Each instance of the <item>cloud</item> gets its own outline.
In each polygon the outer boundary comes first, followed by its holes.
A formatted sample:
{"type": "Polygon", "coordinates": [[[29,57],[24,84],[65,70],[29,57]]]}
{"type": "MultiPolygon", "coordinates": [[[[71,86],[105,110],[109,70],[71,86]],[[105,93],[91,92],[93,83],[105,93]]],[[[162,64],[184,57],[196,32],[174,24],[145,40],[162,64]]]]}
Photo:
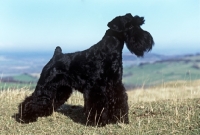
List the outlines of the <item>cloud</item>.
{"type": "Polygon", "coordinates": [[[4,62],[2,61],[8,61],[9,59],[4,56],[0,56],[0,61],[4,62]]]}

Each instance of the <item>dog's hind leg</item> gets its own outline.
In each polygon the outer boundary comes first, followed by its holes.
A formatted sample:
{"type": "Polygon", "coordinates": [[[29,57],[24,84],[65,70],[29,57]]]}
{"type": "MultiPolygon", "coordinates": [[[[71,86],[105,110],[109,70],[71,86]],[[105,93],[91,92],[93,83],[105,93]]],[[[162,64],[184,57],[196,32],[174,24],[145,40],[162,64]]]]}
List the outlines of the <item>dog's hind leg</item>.
{"type": "Polygon", "coordinates": [[[45,90],[41,91],[41,90],[34,91],[34,93],[30,96],[25,99],[19,106],[19,111],[18,118],[19,116],[19,121],[23,123],[27,123],[36,121],[38,117],[47,116],[51,115],[55,109],[56,109],[64,103],[70,96],[72,92],[72,89],[69,87],[64,86],[60,87],[55,90],[45,90]]]}

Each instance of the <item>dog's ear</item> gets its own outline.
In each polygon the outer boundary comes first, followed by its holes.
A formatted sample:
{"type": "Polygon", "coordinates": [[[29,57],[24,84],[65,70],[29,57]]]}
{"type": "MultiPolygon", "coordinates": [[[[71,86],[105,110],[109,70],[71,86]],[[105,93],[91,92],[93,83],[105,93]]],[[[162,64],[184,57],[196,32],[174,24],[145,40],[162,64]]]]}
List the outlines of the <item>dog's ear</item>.
{"type": "Polygon", "coordinates": [[[54,52],[53,59],[56,60],[57,59],[63,54],[62,51],[61,47],[57,46],[54,52]]]}
{"type": "Polygon", "coordinates": [[[128,13],[124,16],[119,16],[115,18],[107,24],[107,25],[110,29],[115,31],[120,32],[126,31],[132,28],[134,27],[132,26],[139,26],[143,24],[144,24],[145,20],[144,21],[144,17],[140,17],[136,15],[136,16],[133,17],[130,13],[128,13]]]}
{"type": "Polygon", "coordinates": [[[106,25],[110,28],[110,29],[118,32],[122,32],[128,30],[129,27],[128,27],[131,23],[131,19],[134,17],[129,13],[124,16],[120,16],[116,17],[106,25]]]}
{"type": "Polygon", "coordinates": [[[121,22],[121,17],[120,16],[115,18],[112,20],[112,21],[107,24],[107,25],[110,29],[115,31],[122,32],[124,29],[124,27],[122,23],[121,22]]]}

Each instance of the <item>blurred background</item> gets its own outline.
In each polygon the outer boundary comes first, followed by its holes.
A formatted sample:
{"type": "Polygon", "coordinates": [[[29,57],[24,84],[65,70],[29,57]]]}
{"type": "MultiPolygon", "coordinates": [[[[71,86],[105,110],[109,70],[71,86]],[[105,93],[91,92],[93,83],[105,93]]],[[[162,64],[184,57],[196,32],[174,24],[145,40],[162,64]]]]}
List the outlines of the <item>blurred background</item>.
{"type": "Polygon", "coordinates": [[[107,23],[117,16],[128,14],[143,16],[146,20],[142,28],[151,33],[155,41],[155,45],[150,53],[146,54],[143,59],[131,54],[124,46],[123,54],[124,74],[123,80],[127,89],[132,89],[138,87],[146,87],[172,81],[183,80],[200,80],[200,0],[153,0],[149,1],[143,0],[93,0],[62,0],[58,1],[48,0],[0,0],[0,89],[29,86],[33,89],[43,67],[50,59],[56,46],[60,46],[65,53],[79,51],[86,49],[98,42],[103,36],[105,32],[108,28],[107,23]]]}

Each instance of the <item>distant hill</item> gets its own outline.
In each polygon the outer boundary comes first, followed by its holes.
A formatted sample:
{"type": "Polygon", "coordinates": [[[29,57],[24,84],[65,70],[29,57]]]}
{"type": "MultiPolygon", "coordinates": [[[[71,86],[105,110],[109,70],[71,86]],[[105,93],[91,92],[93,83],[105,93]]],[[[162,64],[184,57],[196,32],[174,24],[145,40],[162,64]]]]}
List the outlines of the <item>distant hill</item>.
{"type": "Polygon", "coordinates": [[[140,58],[136,56],[135,55],[128,52],[129,53],[124,53],[123,56],[123,62],[124,66],[137,65],[141,64],[142,63],[154,63],[158,61],[165,61],[169,60],[169,61],[182,59],[183,58],[191,56],[192,57],[200,56],[200,53],[195,54],[179,55],[163,55],[152,53],[148,53],[143,56],[145,57],[140,57],[140,58]]]}
{"type": "Polygon", "coordinates": [[[169,59],[173,57],[174,56],[168,56],[151,53],[148,53],[143,56],[145,57],[140,57],[140,58],[133,54],[129,53],[124,53],[123,56],[123,62],[124,66],[133,65],[139,65],[141,63],[152,63],[156,61],[159,61],[169,59]]]}
{"type": "Polygon", "coordinates": [[[22,74],[16,75],[3,77],[1,78],[1,82],[12,83],[21,83],[25,84],[30,83],[36,83],[38,79],[38,78],[26,73],[24,73],[22,74]]]}
{"type": "MultiPolygon", "coordinates": [[[[123,64],[124,68],[123,81],[128,89],[139,87],[148,87],[154,85],[172,81],[181,80],[195,80],[200,79],[200,53],[192,55],[177,55],[169,56],[150,53],[146,54],[143,58],[138,58],[134,55],[129,53],[123,53],[123,64]]],[[[38,56],[33,55],[25,57],[21,55],[14,57],[4,56],[0,56],[0,71],[1,75],[0,86],[5,87],[6,82],[6,86],[18,84],[22,87],[31,83],[35,87],[39,75],[44,65],[48,62],[51,57],[50,55],[36,55],[38,56]]]]}
{"type": "Polygon", "coordinates": [[[196,80],[200,79],[200,54],[196,54],[194,55],[187,55],[175,57],[172,57],[168,59],[164,59],[152,62],[147,62],[141,63],[138,65],[131,65],[124,67],[124,72],[123,81],[128,88],[143,87],[147,87],[158,84],[163,84],[166,82],[182,80],[188,80],[188,81],[192,80],[196,80]]]}
{"type": "Polygon", "coordinates": [[[29,74],[25,73],[17,75],[14,75],[3,77],[0,79],[0,90],[14,89],[18,88],[16,89],[23,88],[34,89],[37,81],[38,81],[38,78],[29,74]]]}
{"type": "MultiPolygon", "coordinates": [[[[11,55],[10,53],[6,54],[0,55],[0,74],[2,74],[4,76],[9,76],[15,74],[21,74],[26,73],[30,74],[35,73],[40,73],[45,64],[49,61],[52,56],[52,53],[15,53],[17,54],[13,53],[11,55]]],[[[123,66],[138,65],[142,63],[153,63],[157,61],[163,61],[175,59],[180,59],[185,57],[188,55],[175,55],[169,56],[151,53],[148,53],[143,56],[145,57],[139,58],[129,52],[125,52],[124,54],[123,52],[123,66]]],[[[198,55],[200,54],[194,54],[196,55],[191,55],[193,56],[198,55]]]]}
{"type": "Polygon", "coordinates": [[[44,65],[50,60],[51,56],[51,54],[47,53],[41,54],[40,52],[39,54],[35,53],[34,54],[30,53],[31,54],[18,53],[14,54],[16,53],[10,54],[9,52],[8,54],[0,55],[0,74],[2,74],[4,76],[10,76],[18,74],[29,73],[27,74],[36,73],[40,73],[44,65]]]}

